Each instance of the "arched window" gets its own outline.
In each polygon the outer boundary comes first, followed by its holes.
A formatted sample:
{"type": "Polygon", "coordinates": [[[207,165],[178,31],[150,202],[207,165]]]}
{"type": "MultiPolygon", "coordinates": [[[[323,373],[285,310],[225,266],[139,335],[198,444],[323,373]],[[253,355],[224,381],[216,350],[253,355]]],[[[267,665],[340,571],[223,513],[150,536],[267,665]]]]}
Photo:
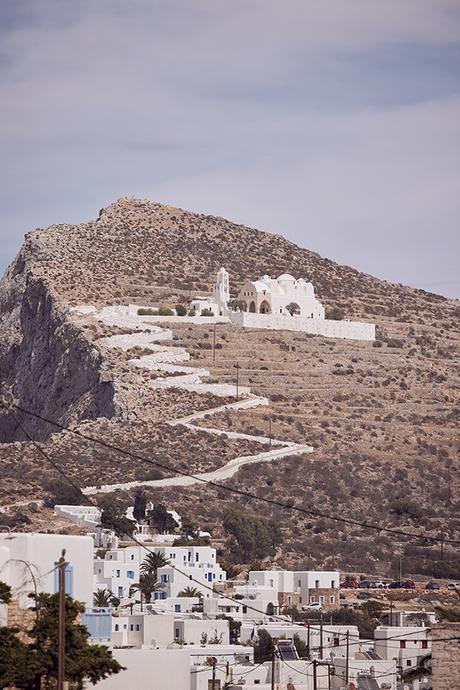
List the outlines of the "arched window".
{"type": "Polygon", "coordinates": [[[119,631],[119,624],[115,624],[114,630],[117,631],[119,631]]]}
{"type": "Polygon", "coordinates": [[[254,301],[251,301],[250,305],[249,306],[249,312],[254,313],[256,312],[256,306],[254,301]]]}
{"type": "Polygon", "coordinates": [[[267,300],[263,300],[261,304],[259,310],[259,312],[263,314],[267,314],[271,313],[271,310],[270,305],[267,300]]]}

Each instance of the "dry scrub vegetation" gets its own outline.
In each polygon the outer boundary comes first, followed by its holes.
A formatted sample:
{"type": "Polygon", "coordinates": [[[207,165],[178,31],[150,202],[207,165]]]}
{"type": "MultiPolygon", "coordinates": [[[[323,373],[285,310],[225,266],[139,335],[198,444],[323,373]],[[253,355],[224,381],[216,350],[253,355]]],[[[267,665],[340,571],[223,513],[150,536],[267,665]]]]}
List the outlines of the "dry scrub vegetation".
{"type": "MultiPolygon", "coordinates": [[[[340,307],[347,316],[377,323],[376,343],[331,340],[289,332],[242,330],[225,324],[217,327],[216,362],[212,362],[212,326],[173,326],[174,342],[191,352],[191,363],[211,369],[213,382],[235,382],[234,362],[241,364],[241,383],[270,399],[270,406],[201,420],[199,425],[268,436],[270,417],[272,437],[313,444],[315,453],[268,464],[246,466],[225,484],[246,487],[261,497],[273,497],[295,505],[429,535],[460,538],[460,480],[458,464],[460,306],[456,301],[376,279],[298,247],[279,236],[270,235],[214,217],[199,215],[141,200],[123,199],[102,211],[97,221],[78,226],[59,225],[29,234],[20,258],[21,270],[41,282],[61,310],[77,304],[163,304],[171,306],[210,289],[221,264],[229,270],[233,295],[241,282],[267,272],[275,276],[285,271],[311,280],[326,307],[340,307]]],[[[97,338],[126,331],[101,325],[90,318],[70,317],[82,341],[90,341],[102,356],[104,374],[114,382],[114,416],[74,424],[98,436],[177,467],[195,472],[217,467],[236,455],[256,453],[261,446],[166,426],[164,421],[221,404],[222,400],[176,390],[154,391],[147,384],[157,373],[131,367],[127,359],[143,353],[100,349],[97,338]]],[[[154,498],[165,498],[175,509],[193,515],[218,535],[224,507],[230,503],[279,520],[285,536],[278,564],[352,568],[363,559],[370,568],[379,562],[387,564],[398,549],[427,549],[421,541],[395,543],[390,537],[321,519],[303,517],[256,501],[250,507],[243,499],[200,485],[185,489],[148,490],[154,498]]],[[[107,453],[64,434],[54,434],[43,446],[82,485],[146,479],[153,468],[107,453]]],[[[3,501],[42,497],[44,483],[54,474],[28,443],[0,445],[3,501]]]]}

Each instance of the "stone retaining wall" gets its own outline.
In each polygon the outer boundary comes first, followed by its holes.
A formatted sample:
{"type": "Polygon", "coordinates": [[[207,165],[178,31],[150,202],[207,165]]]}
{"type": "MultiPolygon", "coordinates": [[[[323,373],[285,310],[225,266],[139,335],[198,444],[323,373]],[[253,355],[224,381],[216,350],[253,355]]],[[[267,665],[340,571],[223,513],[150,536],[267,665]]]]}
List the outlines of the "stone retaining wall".
{"type": "Polygon", "coordinates": [[[246,312],[227,312],[231,320],[236,326],[254,328],[298,331],[327,337],[371,341],[375,340],[375,325],[370,323],[348,321],[344,320],[340,321],[292,316],[288,316],[280,314],[262,314],[246,312]]]}

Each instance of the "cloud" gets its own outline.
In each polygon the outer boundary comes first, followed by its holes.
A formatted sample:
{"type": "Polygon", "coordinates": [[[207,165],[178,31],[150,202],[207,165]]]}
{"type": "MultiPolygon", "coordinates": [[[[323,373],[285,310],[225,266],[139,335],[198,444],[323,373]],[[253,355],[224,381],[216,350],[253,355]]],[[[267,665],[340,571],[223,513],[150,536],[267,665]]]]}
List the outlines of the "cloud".
{"type": "Polygon", "coordinates": [[[55,222],[79,222],[95,216],[100,207],[123,195],[145,196],[186,208],[211,212],[279,233],[335,259],[389,279],[425,286],[450,294],[460,294],[454,262],[460,196],[458,186],[459,118],[460,14],[457,2],[344,0],[330,2],[257,0],[207,1],[112,0],[61,2],[20,2],[4,17],[0,61],[2,96],[0,143],[4,162],[0,193],[2,213],[0,262],[4,265],[18,248],[24,231],[55,222]]]}

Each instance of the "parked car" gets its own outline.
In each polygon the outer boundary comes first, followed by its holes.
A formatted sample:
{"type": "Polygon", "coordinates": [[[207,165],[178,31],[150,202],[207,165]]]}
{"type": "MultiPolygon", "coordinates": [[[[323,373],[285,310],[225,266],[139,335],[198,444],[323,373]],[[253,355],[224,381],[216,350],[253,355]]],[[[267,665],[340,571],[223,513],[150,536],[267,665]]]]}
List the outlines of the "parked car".
{"type": "Polygon", "coordinates": [[[369,581],[368,581],[362,580],[364,581],[359,581],[358,586],[358,588],[362,589],[366,589],[370,588],[372,583],[369,581]]]}
{"type": "Polygon", "coordinates": [[[439,584],[435,582],[429,582],[425,585],[425,589],[432,590],[439,590],[440,588],[439,584]]]}
{"type": "Polygon", "coordinates": [[[409,579],[403,582],[403,588],[408,589],[415,589],[416,587],[415,582],[412,580],[409,579]]]}
{"type": "Polygon", "coordinates": [[[301,606],[301,609],[305,611],[310,610],[320,610],[322,609],[322,605],[321,604],[317,602],[312,602],[314,603],[306,604],[301,606]]]}
{"type": "Polygon", "coordinates": [[[415,585],[414,581],[410,580],[406,580],[404,581],[395,581],[388,584],[388,588],[391,589],[415,589],[415,585]]]}
{"type": "Polygon", "coordinates": [[[388,585],[388,584],[382,581],[378,581],[373,583],[371,584],[373,584],[375,588],[382,589],[386,589],[388,585]]]}
{"type": "Polygon", "coordinates": [[[357,596],[357,599],[364,600],[369,600],[374,598],[373,594],[363,591],[364,592],[360,592],[357,596]]]}
{"type": "Polygon", "coordinates": [[[342,592],[340,592],[339,595],[339,599],[341,600],[345,600],[346,598],[345,594],[342,592]]]}
{"type": "Polygon", "coordinates": [[[447,586],[448,589],[451,590],[455,590],[460,589],[460,583],[449,583],[447,586]]]}
{"type": "Polygon", "coordinates": [[[357,580],[344,580],[340,585],[341,588],[354,588],[352,589],[358,588],[359,584],[357,580]]]}

